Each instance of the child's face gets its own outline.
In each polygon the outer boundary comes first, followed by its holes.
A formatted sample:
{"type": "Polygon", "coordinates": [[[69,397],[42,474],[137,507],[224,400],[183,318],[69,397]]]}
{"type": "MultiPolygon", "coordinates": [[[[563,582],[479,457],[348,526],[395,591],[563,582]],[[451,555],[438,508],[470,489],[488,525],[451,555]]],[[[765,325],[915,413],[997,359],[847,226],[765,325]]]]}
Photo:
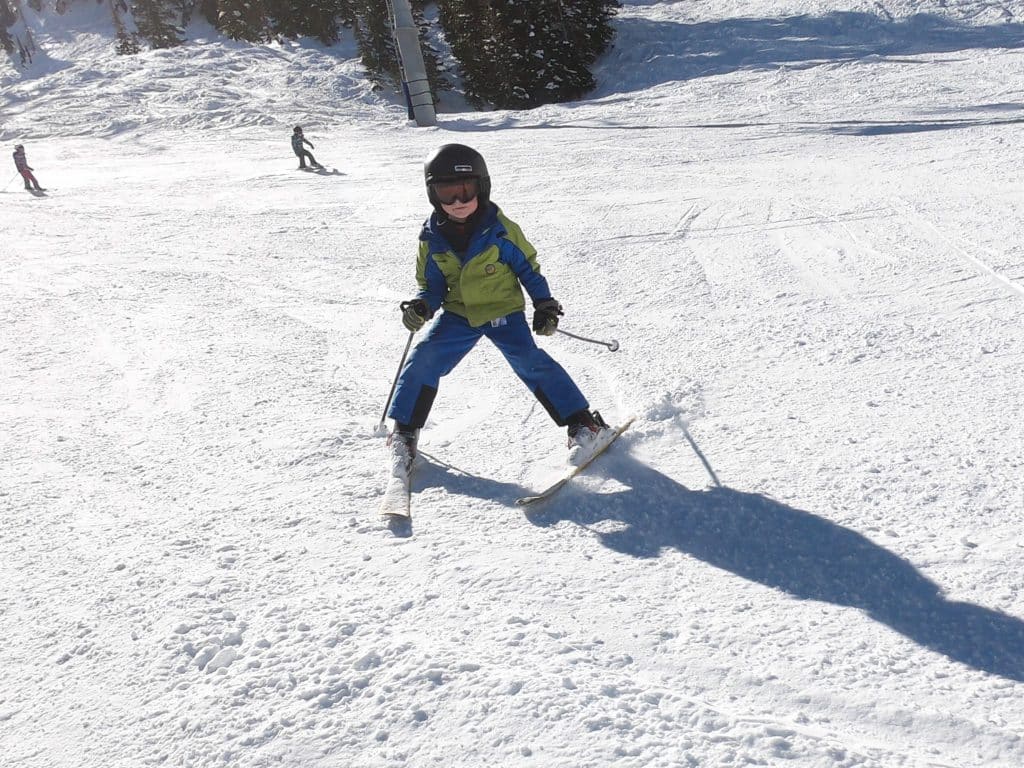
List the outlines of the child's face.
{"type": "Polygon", "coordinates": [[[474,197],[467,202],[463,202],[457,199],[450,204],[441,204],[442,209],[450,219],[458,222],[462,222],[468,219],[478,209],[478,197],[474,197]]]}

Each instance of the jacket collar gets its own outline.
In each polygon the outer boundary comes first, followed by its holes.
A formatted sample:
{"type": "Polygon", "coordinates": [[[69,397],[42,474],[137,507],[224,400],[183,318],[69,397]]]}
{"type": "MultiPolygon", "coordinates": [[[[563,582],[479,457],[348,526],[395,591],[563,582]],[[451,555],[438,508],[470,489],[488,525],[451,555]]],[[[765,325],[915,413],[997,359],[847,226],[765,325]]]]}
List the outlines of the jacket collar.
{"type": "MultiPolygon", "coordinates": [[[[499,219],[500,208],[492,202],[488,202],[488,208],[479,219],[476,229],[470,239],[471,246],[485,234],[488,239],[507,234],[499,219]]],[[[421,231],[419,239],[429,243],[431,251],[446,251],[451,250],[451,245],[440,231],[440,214],[434,212],[425,222],[421,231]]]]}

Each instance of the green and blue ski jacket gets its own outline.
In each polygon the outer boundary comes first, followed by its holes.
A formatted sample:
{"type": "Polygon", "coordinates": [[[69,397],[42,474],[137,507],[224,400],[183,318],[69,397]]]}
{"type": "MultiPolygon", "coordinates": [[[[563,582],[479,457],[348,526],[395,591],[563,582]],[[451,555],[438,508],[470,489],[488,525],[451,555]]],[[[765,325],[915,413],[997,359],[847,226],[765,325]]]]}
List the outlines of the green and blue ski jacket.
{"type": "Polygon", "coordinates": [[[506,217],[495,204],[488,202],[488,208],[470,239],[467,249],[461,259],[438,229],[438,213],[433,213],[421,230],[416,275],[420,290],[417,296],[428,304],[432,313],[441,308],[466,318],[471,326],[476,327],[505,316],[526,309],[521,284],[534,302],[551,298],[547,281],[541,274],[534,247],[527,241],[518,225],[506,217]]]}

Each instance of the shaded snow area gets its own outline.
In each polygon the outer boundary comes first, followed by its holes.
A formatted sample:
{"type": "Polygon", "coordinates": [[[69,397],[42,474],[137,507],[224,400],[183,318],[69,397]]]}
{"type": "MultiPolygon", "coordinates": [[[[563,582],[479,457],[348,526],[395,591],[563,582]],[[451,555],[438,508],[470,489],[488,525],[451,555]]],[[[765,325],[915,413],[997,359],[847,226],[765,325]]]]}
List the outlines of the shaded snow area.
{"type": "Polygon", "coordinates": [[[72,34],[51,19],[31,20],[42,53],[25,74],[0,64],[0,142],[24,144],[46,194],[33,197],[12,177],[0,197],[0,764],[19,768],[500,766],[558,768],[717,766],[933,768],[1024,765],[1024,229],[1021,134],[1024,117],[1024,2],[707,2],[626,3],[616,48],[600,61],[592,100],[522,112],[442,112],[437,129],[416,129],[395,97],[366,88],[352,47],[200,45],[118,59],[107,31],[72,34]],[[396,536],[376,514],[388,471],[384,441],[374,433],[407,338],[397,304],[413,295],[416,234],[427,212],[421,158],[451,140],[477,146],[490,163],[494,198],[535,244],[569,332],[621,343],[617,353],[560,335],[541,340],[611,423],[637,418],[615,447],[548,504],[525,510],[514,503],[564,471],[565,437],[485,341],[443,383],[421,443],[408,536],[396,536]],[[300,173],[287,141],[292,123],[303,123],[326,173],[300,173]]]}

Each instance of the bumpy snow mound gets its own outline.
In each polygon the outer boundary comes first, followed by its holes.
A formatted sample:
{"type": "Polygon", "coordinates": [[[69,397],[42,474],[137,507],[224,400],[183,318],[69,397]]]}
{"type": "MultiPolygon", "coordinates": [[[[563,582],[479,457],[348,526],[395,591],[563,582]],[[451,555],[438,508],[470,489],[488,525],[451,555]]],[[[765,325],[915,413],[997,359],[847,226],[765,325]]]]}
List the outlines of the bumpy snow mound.
{"type": "Polygon", "coordinates": [[[116,37],[107,7],[87,4],[60,16],[50,11],[38,16],[27,11],[26,21],[37,48],[24,71],[6,60],[0,67],[0,105],[6,117],[0,139],[53,135],[114,135],[147,127],[197,129],[216,127],[276,126],[301,122],[338,125],[367,118],[378,119],[388,112],[400,120],[405,110],[395,95],[376,91],[365,74],[350,35],[331,48],[312,41],[259,45],[224,40],[203,21],[191,24],[187,43],[175,49],[145,51],[128,57],[115,54],[116,37]]]}
{"type": "MultiPolygon", "coordinates": [[[[296,122],[338,126],[352,122],[401,123],[406,114],[401,94],[376,90],[368,80],[349,31],[338,45],[327,47],[311,41],[263,45],[226,41],[202,20],[191,23],[186,46],[119,57],[115,52],[115,33],[107,5],[80,4],[60,16],[48,2],[40,16],[25,7],[27,28],[38,45],[31,64],[23,70],[4,58],[0,64],[0,107],[5,117],[0,140],[51,135],[116,135],[149,126],[188,129],[281,126],[296,122]]],[[[1024,46],[1024,1],[962,0],[954,4],[941,0],[741,0],[689,0],[663,3],[626,2],[615,21],[615,46],[594,66],[598,87],[588,100],[650,89],[656,99],[659,86],[737,72],[848,63],[876,57],[908,56],[980,48],[1015,48],[1024,46]]],[[[450,93],[443,96],[449,112],[465,110],[462,100],[450,93]]],[[[507,116],[491,115],[501,123],[507,116]]]]}

